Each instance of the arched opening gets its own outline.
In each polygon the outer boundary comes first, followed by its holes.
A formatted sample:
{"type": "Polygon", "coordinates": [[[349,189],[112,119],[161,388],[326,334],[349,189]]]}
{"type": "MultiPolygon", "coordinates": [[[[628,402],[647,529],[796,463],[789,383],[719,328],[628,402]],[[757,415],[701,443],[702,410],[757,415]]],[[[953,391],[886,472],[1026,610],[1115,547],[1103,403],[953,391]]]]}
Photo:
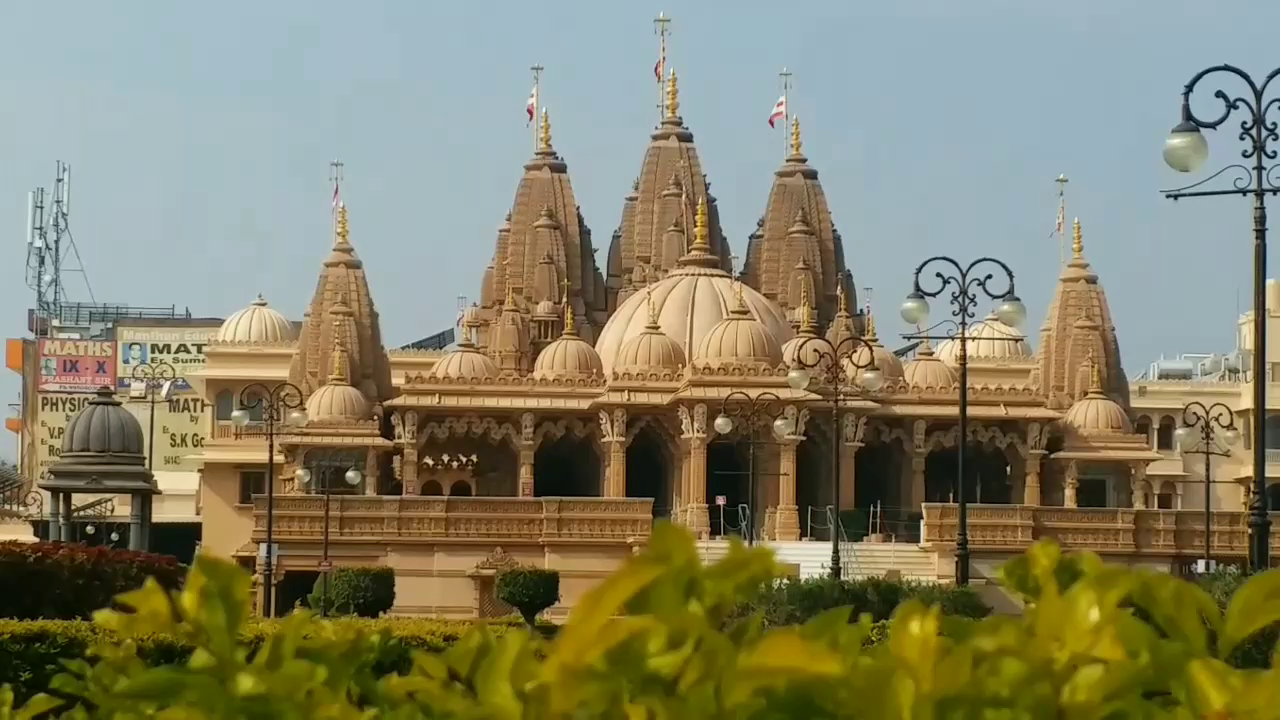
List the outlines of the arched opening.
{"type": "Polygon", "coordinates": [[[1280,510],[1280,483],[1272,483],[1267,486],[1267,491],[1265,495],[1266,503],[1265,509],[1271,511],[1280,510]]]}
{"type": "MultiPolygon", "coordinates": [[[[1010,464],[1003,450],[997,447],[986,447],[972,443],[966,448],[965,465],[965,498],[968,503],[1005,504],[1011,502],[1012,490],[1009,475],[1010,464]]],[[[926,502],[955,502],[959,501],[958,476],[959,454],[956,448],[934,450],[926,457],[925,478],[926,502]]]]}
{"type": "Polygon", "coordinates": [[[914,508],[902,507],[902,501],[891,492],[895,484],[891,479],[900,477],[901,469],[893,445],[881,441],[861,447],[855,455],[854,498],[856,508],[855,525],[845,520],[845,529],[852,540],[869,533],[886,533],[898,536],[911,527],[906,523],[907,516],[915,512],[914,508]],[[876,508],[876,518],[872,519],[872,508],[876,508]]]}
{"type": "Polygon", "coordinates": [[[633,438],[626,449],[626,496],[634,498],[650,498],[654,500],[652,511],[655,518],[670,516],[672,496],[670,451],[663,439],[653,427],[646,423],[633,438]]]}
{"type": "Polygon", "coordinates": [[[1105,508],[1109,506],[1109,483],[1107,477],[1095,475],[1083,475],[1077,478],[1077,507],[1084,508],[1105,508]]]}
{"type": "Polygon", "coordinates": [[[219,421],[230,421],[232,412],[235,410],[235,401],[234,394],[228,389],[223,389],[216,394],[215,399],[215,419],[219,421]]]}
{"type": "Polygon", "coordinates": [[[440,482],[434,479],[428,479],[420,486],[420,494],[424,496],[440,496],[444,495],[444,492],[440,482]]]}
{"type": "Polygon", "coordinates": [[[1145,415],[1139,416],[1134,426],[1135,433],[1142,436],[1149,446],[1151,443],[1151,430],[1152,426],[1151,419],[1145,415]]]}
{"type": "Polygon", "coordinates": [[[449,489],[449,496],[454,497],[472,497],[472,489],[470,484],[463,480],[456,480],[451,485],[449,489]]]}
{"type": "Polygon", "coordinates": [[[706,492],[711,533],[714,537],[728,534],[744,534],[744,523],[749,523],[749,480],[747,460],[747,442],[720,439],[708,444],[706,456],[706,492]]]}
{"type": "Polygon", "coordinates": [[[534,466],[534,495],[540,497],[598,497],[601,493],[600,473],[601,465],[597,451],[588,437],[574,437],[567,434],[555,440],[545,438],[536,452],[534,466]]]}
{"type": "Polygon", "coordinates": [[[970,447],[968,458],[972,458],[977,474],[975,502],[987,504],[1009,504],[1012,500],[1012,484],[1010,476],[1010,462],[1004,450],[996,446],[980,447],[970,447]]]}
{"type": "Polygon", "coordinates": [[[1171,416],[1166,416],[1160,419],[1156,434],[1156,449],[1167,451],[1174,449],[1174,443],[1173,439],[1175,428],[1175,421],[1171,416]]]}
{"type": "Polygon", "coordinates": [[[445,495],[444,490],[458,480],[469,480],[473,495],[488,497],[510,497],[518,495],[518,460],[515,452],[508,443],[485,437],[451,437],[442,439],[431,435],[419,450],[419,495],[445,495]],[[433,492],[427,492],[427,482],[435,481],[433,492]]]}
{"type": "MultiPolygon", "coordinates": [[[[796,449],[795,483],[800,529],[803,535],[812,539],[830,539],[831,528],[826,512],[827,508],[833,506],[834,495],[831,452],[832,445],[830,435],[824,436],[811,432],[809,438],[799,443],[796,449]]],[[[841,503],[847,507],[850,499],[841,497],[841,503]]]]}
{"type": "Polygon", "coordinates": [[[1156,505],[1158,509],[1176,509],[1176,487],[1171,481],[1165,481],[1160,484],[1160,488],[1156,498],[1156,505]]]}

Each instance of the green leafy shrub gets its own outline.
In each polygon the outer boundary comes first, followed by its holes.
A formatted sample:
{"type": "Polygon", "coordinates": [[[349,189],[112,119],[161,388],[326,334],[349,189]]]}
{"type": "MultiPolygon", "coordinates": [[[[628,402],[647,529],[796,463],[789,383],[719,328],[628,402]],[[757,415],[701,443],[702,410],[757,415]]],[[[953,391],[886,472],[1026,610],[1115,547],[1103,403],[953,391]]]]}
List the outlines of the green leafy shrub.
{"type": "Polygon", "coordinates": [[[30,718],[41,712],[76,720],[167,718],[404,718],[545,720],[606,718],[827,719],[989,718],[1177,719],[1273,718],[1280,703],[1280,672],[1232,668],[1224,660],[1242,643],[1280,618],[1280,570],[1253,576],[1233,594],[1224,613],[1204,589],[1164,574],[1104,565],[1095,554],[1065,555],[1052,543],[1038,543],[1005,569],[1007,586],[1029,594],[1024,614],[967,620],[946,629],[941,610],[910,598],[895,610],[883,642],[870,642],[876,626],[867,615],[852,623],[848,607],[826,611],[800,626],[766,627],[757,617],[721,629],[740,601],[779,572],[768,550],[734,545],[724,559],[705,567],[689,535],[666,524],[657,526],[646,550],[583,596],[556,637],[549,641],[519,626],[499,635],[481,624],[444,652],[415,652],[410,670],[380,676],[375,666],[387,633],[296,613],[283,620],[251,658],[236,637],[249,618],[250,575],[231,563],[201,555],[180,592],[167,592],[153,581],[119,599],[124,609],[95,613],[95,623],[115,634],[53,680],[50,694],[35,696],[16,714],[0,692],[0,718],[30,718]],[[196,648],[184,663],[149,668],[138,656],[138,639],[158,633],[196,648]],[[1066,563],[1079,573],[1069,587],[1059,584],[1056,573],[1066,563]],[[1142,607],[1157,625],[1139,620],[1126,602],[1142,607]]]}
{"type": "MultiPolygon", "coordinates": [[[[1272,666],[1272,650],[1280,639],[1280,623],[1273,623],[1235,650],[1228,659],[1233,666],[1243,668],[1268,668],[1272,666]]],[[[1221,610],[1225,611],[1231,599],[1245,582],[1248,577],[1235,566],[1223,565],[1213,572],[1197,578],[1198,584],[1207,591],[1216,602],[1221,610]]]]}
{"type": "MultiPolygon", "coordinates": [[[[393,568],[385,566],[353,566],[335,568],[330,571],[329,584],[330,599],[325,605],[328,613],[338,615],[354,615],[366,618],[376,618],[387,612],[393,607],[395,599],[395,577],[393,568]]],[[[309,607],[318,610],[321,606],[324,590],[324,578],[323,573],[316,581],[308,600],[309,607]]]]}
{"type": "Polygon", "coordinates": [[[172,556],[77,544],[8,541],[0,543],[0,589],[0,618],[31,619],[88,619],[95,610],[108,606],[116,595],[141,586],[146,578],[155,577],[163,587],[176,588],[186,570],[172,556]]]}
{"type": "Polygon", "coordinates": [[[495,593],[498,599],[516,609],[529,627],[534,627],[539,614],[560,600],[559,583],[560,577],[558,572],[550,569],[531,567],[515,567],[503,570],[498,575],[495,582],[495,593]]]}
{"type": "Polygon", "coordinates": [[[779,626],[800,624],[831,609],[847,606],[855,618],[866,612],[876,622],[889,619],[896,608],[908,599],[917,599],[926,605],[939,605],[943,614],[982,619],[992,611],[971,587],[878,578],[838,580],[828,577],[812,578],[788,578],[765,584],[738,606],[732,614],[734,620],[759,614],[766,626],[779,626]]]}

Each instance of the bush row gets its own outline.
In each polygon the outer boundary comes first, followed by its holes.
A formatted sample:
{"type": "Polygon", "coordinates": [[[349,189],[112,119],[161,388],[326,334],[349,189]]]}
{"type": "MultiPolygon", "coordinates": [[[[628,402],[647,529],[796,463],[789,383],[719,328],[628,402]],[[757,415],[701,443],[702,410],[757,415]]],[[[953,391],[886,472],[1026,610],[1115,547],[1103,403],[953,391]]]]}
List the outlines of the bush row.
{"type": "Polygon", "coordinates": [[[173,589],[179,587],[186,570],[174,557],[149,553],[77,544],[8,541],[0,543],[0,585],[10,591],[0,593],[0,618],[33,619],[87,619],[96,610],[109,606],[116,595],[141,586],[147,577],[155,577],[163,587],[173,589]]]}
{"type": "Polygon", "coordinates": [[[871,578],[848,580],[824,577],[803,579],[789,578],[766,584],[734,609],[733,620],[758,614],[767,626],[799,625],[828,610],[843,607],[851,608],[853,618],[867,613],[876,623],[888,620],[896,608],[908,600],[918,600],[927,606],[938,606],[944,615],[978,619],[989,615],[991,610],[971,587],[871,578]]]}

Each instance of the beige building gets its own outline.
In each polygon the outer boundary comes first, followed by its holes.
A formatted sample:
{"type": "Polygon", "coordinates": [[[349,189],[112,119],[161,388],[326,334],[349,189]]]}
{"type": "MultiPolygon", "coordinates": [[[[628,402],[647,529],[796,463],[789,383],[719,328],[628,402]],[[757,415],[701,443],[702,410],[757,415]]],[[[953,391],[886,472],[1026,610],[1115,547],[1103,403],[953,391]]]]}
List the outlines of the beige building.
{"type": "MultiPolygon", "coordinates": [[[[803,153],[798,122],[738,278],[733,275],[718,208],[690,131],[681,117],[675,75],[668,81],[667,116],[654,131],[601,268],[596,265],[592,235],[577,207],[567,163],[553,149],[549,117],[542,115],[539,148],[524,166],[511,211],[498,229],[492,263],[480,270],[480,300],[461,317],[461,341],[447,352],[388,350],[345,206],[338,209],[333,240],[300,330],[261,299],[227,319],[208,345],[198,377],[212,416],[202,453],[201,509],[204,547],[254,566],[266,537],[266,485],[272,482],[279,604],[286,607],[311,588],[325,548],[333,564],[388,563],[397,573],[397,612],[465,615],[501,612],[490,591],[494,572],[510,562],[533,563],[562,571],[562,610],[645,539],[655,518],[670,518],[705,539],[746,531],[794,555],[806,546],[824,552],[833,513],[832,455],[839,453],[840,514],[901,551],[931,557],[917,574],[947,577],[955,522],[958,348],[953,341],[900,357],[878,336],[871,308],[857,312],[843,246],[816,170],[803,153]],[[827,384],[792,390],[786,380],[802,344],[828,352],[848,335],[865,338],[886,381],[875,391],[849,386],[840,427],[833,427],[827,384]],[[266,418],[256,406],[237,424],[236,408],[288,382],[306,422],[276,425],[273,478],[267,475],[266,418]],[[763,419],[751,458],[743,421],[718,434],[715,418],[743,396],[768,398],[781,423],[763,419]]],[[[1056,283],[1035,347],[1016,330],[989,316],[970,328],[969,486],[974,547],[979,559],[1016,551],[1043,536],[1165,566],[1197,554],[1205,536],[1193,461],[1167,446],[1166,422],[1188,399],[1227,399],[1246,421],[1248,388],[1238,380],[1127,380],[1103,284],[1086,258],[1083,229],[1076,222],[1072,256],[1056,283]]],[[[1227,559],[1245,554],[1241,498],[1248,462],[1233,456],[1215,470],[1215,551],[1227,559]]],[[[844,543],[851,570],[868,572],[872,543],[844,543]]]]}

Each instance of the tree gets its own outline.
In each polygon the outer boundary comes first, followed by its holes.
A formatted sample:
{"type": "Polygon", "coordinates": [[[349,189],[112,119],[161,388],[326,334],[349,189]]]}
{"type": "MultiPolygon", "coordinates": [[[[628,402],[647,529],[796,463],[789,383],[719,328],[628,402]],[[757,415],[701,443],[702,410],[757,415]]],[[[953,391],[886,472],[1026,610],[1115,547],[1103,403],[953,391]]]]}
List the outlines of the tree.
{"type": "Polygon", "coordinates": [[[497,598],[516,609],[530,628],[534,627],[539,614],[560,600],[559,585],[559,573],[554,570],[532,567],[515,567],[500,572],[496,579],[495,592],[497,598]]]}

